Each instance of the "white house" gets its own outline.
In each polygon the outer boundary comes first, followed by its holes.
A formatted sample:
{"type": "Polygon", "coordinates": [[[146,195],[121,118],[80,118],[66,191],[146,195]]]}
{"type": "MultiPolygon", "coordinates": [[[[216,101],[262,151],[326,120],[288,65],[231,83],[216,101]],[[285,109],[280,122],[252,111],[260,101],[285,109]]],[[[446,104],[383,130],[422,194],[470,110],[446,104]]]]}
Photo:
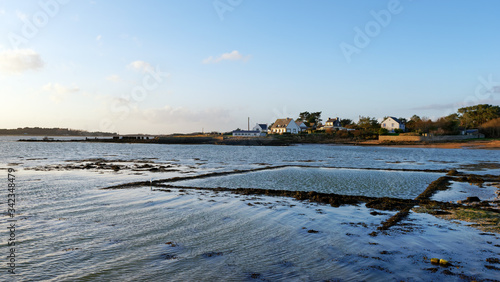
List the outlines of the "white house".
{"type": "Polygon", "coordinates": [[[401,121],[398,119],[394,117],[389,117],[383,121],[381,125],[381,127],[386,129],[390,132],[394,132],[395,129],[400,129],[404,131],[405,129],[405,124],[401,121]]]}
{"type": "Polygon", "coordinates": [[[268,129],[268,128],[267,124],[258,124],[258,123],[253,127],[252,131],[259,131],[263,133],[267,133],[268,129]]]}
{"type": "Polygon", "coordinates": [[[297,134],[302,130],[299,126],[294,120],[290,118],[285,118],[287,119],[277,119],[270,128],[270,132],[276,134],[282,134],[287,132],[293,134],[297,134]]]}
{"type": "Polygon", "coordinates": [[[236,130],[232,132],[232,136],[245,137],[254,137],[265,136],[266,134],[267,133],[263,133],[259,130],[249,130],[251,131],[243,130],[236,130]]]}
{"type": "Polygon", "coordinates": [[[304,132],[307,131],[308,127],[304,122],[300,121],[299,121],[297,122],[296,122],[300,129],[300,132],[304,132]]]}

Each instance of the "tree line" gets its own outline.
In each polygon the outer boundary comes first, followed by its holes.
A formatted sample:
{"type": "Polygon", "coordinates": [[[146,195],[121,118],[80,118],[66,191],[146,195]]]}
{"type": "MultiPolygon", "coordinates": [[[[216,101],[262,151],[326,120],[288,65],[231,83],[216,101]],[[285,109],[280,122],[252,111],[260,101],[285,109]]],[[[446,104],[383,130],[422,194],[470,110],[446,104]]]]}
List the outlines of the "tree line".
{"type": "Polygon", "coordinates": [[[23,127],[25,128],[9,129],[0,129],[0,135],[17,135],[40,136],[111,136],[116,135],[116,133],[104,132],[90,132],[82,130],[71,129],[67,128],[52,128],[30,127],[23,127]]]}
{"type": "MultiPolygon", "coordinates": [[[[439,135],[454,135],[458,134],[462,131],[470,129],[478,129],[488,137],[500,137],[500,106],[485,104],[477,104],[479,105],[459,108],[457,112],[449,115],[432,120],[430,118],[414,115],[409,119],[401,117],[397,118],[404,123],[406,127],[406,132],[412,132],[420,134],[429,133],[439,135]]],[[[364,116],[360,116],[358,122],[356,123],[350,119],[344,119],[340,121],[342,127],[358,130],[368,134],[384,134],[388,131],[383,129],[378,121],[375,117],[364,116]]],[[[318,128],[322,125],[321,112],[301,112],[296,120],[301,121],[311,128],[310,132],[318,132],[318,128]]],[[[384,117],[384,120],[388,117],[384,117]]]]}

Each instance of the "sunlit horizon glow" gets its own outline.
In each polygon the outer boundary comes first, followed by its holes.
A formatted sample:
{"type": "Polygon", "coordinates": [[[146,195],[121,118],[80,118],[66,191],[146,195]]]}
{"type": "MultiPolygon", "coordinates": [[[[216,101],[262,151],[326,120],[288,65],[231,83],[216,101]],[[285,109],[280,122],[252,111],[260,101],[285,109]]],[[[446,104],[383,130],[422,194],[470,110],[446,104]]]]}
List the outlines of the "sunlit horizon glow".
{"type": "Polygon", "coordinates": [[[77,1],[63,0],[15,1],[0,0],[0,91],[2,98],[0,105],[0,128],[40,127],[80,129],[90,131],[111,131],[126,134],[162,134],[217,131],[223,132],[246,127],[248,116],[252,123],[272,123],[276,118],[297,117],[301,111],[322,112],[323,121],[333,116],[357,121],[359,116],[368,116],[380,119],[385,116],[408,117],[415,115],[435,118],[454,113],[460,107],[478,104],[500,105],[499,37],[495,36],[500,22],[497,11],[500,6],[499,1],[458,1],[450,2],[423,0],[328,1],[280,0],[273,1],[183,0],[155,1],[77,1]]]}

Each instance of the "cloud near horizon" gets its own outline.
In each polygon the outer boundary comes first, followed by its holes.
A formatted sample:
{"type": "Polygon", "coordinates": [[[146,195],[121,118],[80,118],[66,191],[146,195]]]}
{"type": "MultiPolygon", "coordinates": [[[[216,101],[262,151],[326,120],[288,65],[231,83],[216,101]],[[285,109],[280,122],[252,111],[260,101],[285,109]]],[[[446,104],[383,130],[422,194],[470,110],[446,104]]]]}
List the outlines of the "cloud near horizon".
{"type": "Polygon", "coordinates": [[[234,61],[243,61],[245,62],[249,60],[251,56],[249,55],[244,56],[241,54],[236,50],[233,51],[229,53],[225,53],[215,58],[211,56],[203,60],[202,63],[205,64],[218,63],[225,60],[234,61]]]}
{"type": "Polygon", "coordinates": [[[430,104],[423,106],[414,107],[409,109],[418,111],[425,110],[433,110],[454,111],[460,108],[472,106],[480,104],[496,104],[500,102],[500,95],[497,93],[492,93],[485,99],[479,99],[473,96],[472,95],[459,102],[450,103],[442,104],[430,104]]]}
{"type": "Polygon", "coordinates": [[[14,75],[21,74],[29,70],[33,70],[35,71],[43,68],[44,64],[41,58],[40,54],[31,49],[20,49],[18,50],[8,50],[0,52],[0,72],[7,74],[14,75]]]}
{"type": "Polygon", "coordinates": [[[129,64],[128,67],[135,70],[143,72],[145,72],[148,70],[154,70],[153,66],[147,62],[141,60],[137,60],[129,64]]]}
{"type": "Polygon", "coordinates": [[[68,97],[69,94],[78,92],[80,91],[79,87],[76,86],[72,87],[66,87],[60,84],[56,83],[49,83],[42,87],[42,89],[50,93],[50,99],[54,101],[55,102],[60,102],[64,100],[68,97]]]}

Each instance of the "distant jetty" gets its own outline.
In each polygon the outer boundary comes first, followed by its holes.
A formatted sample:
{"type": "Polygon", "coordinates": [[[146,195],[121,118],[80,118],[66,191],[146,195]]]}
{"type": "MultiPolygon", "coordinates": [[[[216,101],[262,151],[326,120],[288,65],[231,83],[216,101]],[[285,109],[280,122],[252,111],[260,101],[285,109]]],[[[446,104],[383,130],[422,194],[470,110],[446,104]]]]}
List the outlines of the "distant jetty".
{"type": "Polygon", "coordinates": [[[280,138],[268,137],[238,137],[216,136],[207,136],[199,135],[197,136],[181,135],[179,136],[167,136],[163,137],[143,136],[115,136],[111,138],[95,137],[87,137],[84,139],[61,139],[46,137],[39,139],[34,138],[30,139],[20,139],[19,142],[78,142],[113,143],[131,143],[154,144],[202,144],[225,145],[265,146],[286,146],[291,143],[280,138]]]}

